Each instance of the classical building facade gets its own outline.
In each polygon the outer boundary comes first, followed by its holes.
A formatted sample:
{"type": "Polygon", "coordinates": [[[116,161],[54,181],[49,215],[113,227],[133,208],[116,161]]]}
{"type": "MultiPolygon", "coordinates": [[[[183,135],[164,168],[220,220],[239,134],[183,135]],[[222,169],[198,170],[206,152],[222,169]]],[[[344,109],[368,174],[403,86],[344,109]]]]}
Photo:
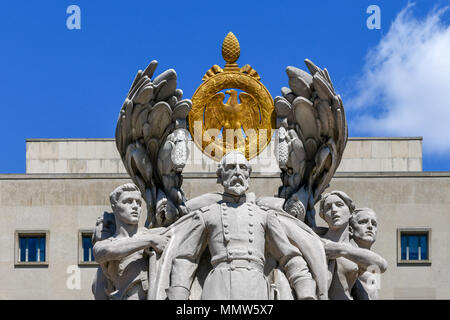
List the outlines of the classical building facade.
{"type": "MultiPolygon", "coordinates": [[[[92,259],[89,239],[98,216],[107,211],[111,212],[109,205],[109,193],[117,186],[130,181],[119,156],[113,139],[28,139],[26,145],[26,174],[0,174],[0,234],[2,246],[0,253],[0,299],[92,299],[91,285],[97,266],[92,259]]],[[[379,282],[381,299],[450,299],[450,276],[448,272],[450,253],[445,244],[450,241],[450,217],[448,211],[450,204],[450,172],[422,172],[422,138],[350,138],[338,171],[327,190],[343,190],[361,207],[371,207],[378,215],[378,237],[373,249],[387,260],[389,265],[379,282]]],[[[216,182],[216,162],[208,158],[191,141],[189,145],[189,161],[183,172],[184,179],[183,188],[188,198],[220,189],[216,182]]],[[[275,195],[280,184],[278,164],[273,161],[274,146],[272,142],[258,157],[251,160],[253,167],[251,190],[262,196],[275,195]]],[[[326,225],[317,214],[317,225],[326,225]]]]}

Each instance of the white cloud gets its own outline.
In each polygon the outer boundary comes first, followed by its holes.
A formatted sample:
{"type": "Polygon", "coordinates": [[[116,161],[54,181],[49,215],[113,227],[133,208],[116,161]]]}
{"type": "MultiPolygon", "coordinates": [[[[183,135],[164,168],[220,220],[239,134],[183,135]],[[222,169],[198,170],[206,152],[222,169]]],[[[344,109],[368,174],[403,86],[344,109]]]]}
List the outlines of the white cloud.
{"type": "Polygon", "coordinates": [[[369,51],[363,72],[356,86],[358,92],[345,103],[349,111],[358,115],[350,124],[353,133],[380,136],[424,136],[423,144],[424,150],[436,153],[450,153],[450,24],[445,21],[445,16],[448,12],[448,8],[433,11],[423,19],[418,19],[413,16],[411,3],[399,13],[388,32],[380,41],[377,46],[369,51]]]}

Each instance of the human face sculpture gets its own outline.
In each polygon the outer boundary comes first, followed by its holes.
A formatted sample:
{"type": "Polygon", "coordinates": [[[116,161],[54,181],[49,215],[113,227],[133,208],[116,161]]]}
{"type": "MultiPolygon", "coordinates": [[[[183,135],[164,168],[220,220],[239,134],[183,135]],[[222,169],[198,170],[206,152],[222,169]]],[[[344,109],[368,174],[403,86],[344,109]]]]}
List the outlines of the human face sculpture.
{"type": "Polygon", "coordinates": [[[351,213],[349,207],[345,204],[344,200],[337,195],[331,194],[324,200],[323,209],[323,218],[327,223],[332,230],[337,230],[348,226],[349,221],[351,213]]]}
{"type": "Polygon", "coordinates": [[[351,225],[353,234],[353,238],[358,245],[365,247],[369,247],[376,241],[377,231],[377,220],[375,212],[369,209],[365,209],[360,211],[359,211],[352,217],[352,221],[351,225]]]}
{"type": "Polygon", "coordinates": [[[223,187],[225,192],[235,196],[240,196],[244,194],[248,190],[249,182],[250,170],[250,166],[248,162],[243,154],[238,152],[233,152],[226,155],[222,161],[222,169],[221,178],[223,187]]]}
{"type": "Polygon", "coordinates": [[[138,224],[142,209],[142,202],[141,197],[139,192],[135,191],[123,191],[119,197],[119,198],[114,206],[114,213],[117,219],[121,221],[122,223],[132,225],[138,224]]]}

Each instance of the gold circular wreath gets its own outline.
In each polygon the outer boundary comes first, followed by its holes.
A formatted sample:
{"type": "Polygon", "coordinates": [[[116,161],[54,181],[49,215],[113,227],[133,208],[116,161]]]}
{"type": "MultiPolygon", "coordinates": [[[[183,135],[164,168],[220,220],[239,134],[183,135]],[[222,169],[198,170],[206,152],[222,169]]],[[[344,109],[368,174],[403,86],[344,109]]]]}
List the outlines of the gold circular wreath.
{"type": "Polygon", "coordinates": [[[192,98],[192,108],[188,116],[189,128],[192,137],[196,145],[207,155],[215,160],[220,160],[221,156],[232,150],[222,139],[209,135],[207,131],[211,129],[221,130],[223,128],[209,128],[205,127],[204,114],[208,101],[217,93],[225,89],[239,89],[249,94],[257,101],[260,114],[260,119],[256,119],[258,124],[254,129],[256,134],[249,139],[248,133],[244,131],[246,135],[244,142],[237,145],[236,143],[232,149],[238,150],[244,154],[248,160],[252,159],[265,149],[271,140],[272,132],[272,128],[275,127],[275,117],[273,100],[268,90],[259,80],[259,76],[254,72],[256,76],[245,73],[252,67],[246,66],[239,70],[227,71],[227,67],[223,70],[219,68],[214,69],[214,75],[210,76],[205,76],[204,81],[197,89],[192,98]],[[215,149],[219,151],[217,155],[215,149]]]}

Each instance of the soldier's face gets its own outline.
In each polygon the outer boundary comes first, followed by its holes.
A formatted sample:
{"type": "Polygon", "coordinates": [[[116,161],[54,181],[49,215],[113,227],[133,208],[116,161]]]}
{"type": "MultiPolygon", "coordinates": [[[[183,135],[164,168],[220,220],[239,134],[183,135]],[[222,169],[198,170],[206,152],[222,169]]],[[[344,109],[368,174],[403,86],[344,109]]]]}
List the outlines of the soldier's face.
{"type": "Polygon", "coordinates": [[[244,155],[239,153],[233,153],[228,155],[224,162],[223,166],[222,177],[222,183],[225,192],[234,195],[239,196],[243,194],[248,190],[249,182],[250,170],[249,165],[244,155]]]}
{"type": "Polygon", "coordinates": [[[142,201],[139,192],[135,191],[124,191],[120,196],[114,208],[114,213],[117,218],[121,221],[126,224],[138,224],[139,220],[142,209],[141,204],[142,206],[142,201]]]}
{"type": "Polygon", "coordinates": [[[332,194],[325,199],[324,206],[324,212],[323,216],[324,220],[328,223],[330,229],[339,229],[347,225],[349,221],[350,217],[350,211],[348,207],[345,203],[339,196],[332,194]]]}
{"type": "Polygon", "coordinates": [[[366,211],[361,211],[356,214],[352,219],[353,238],[357,241],[363,241],[372,244],[375,242],[377,234],[377,226],[376,215],[373,211],[369,210],[364,210],[366,211]]]}

